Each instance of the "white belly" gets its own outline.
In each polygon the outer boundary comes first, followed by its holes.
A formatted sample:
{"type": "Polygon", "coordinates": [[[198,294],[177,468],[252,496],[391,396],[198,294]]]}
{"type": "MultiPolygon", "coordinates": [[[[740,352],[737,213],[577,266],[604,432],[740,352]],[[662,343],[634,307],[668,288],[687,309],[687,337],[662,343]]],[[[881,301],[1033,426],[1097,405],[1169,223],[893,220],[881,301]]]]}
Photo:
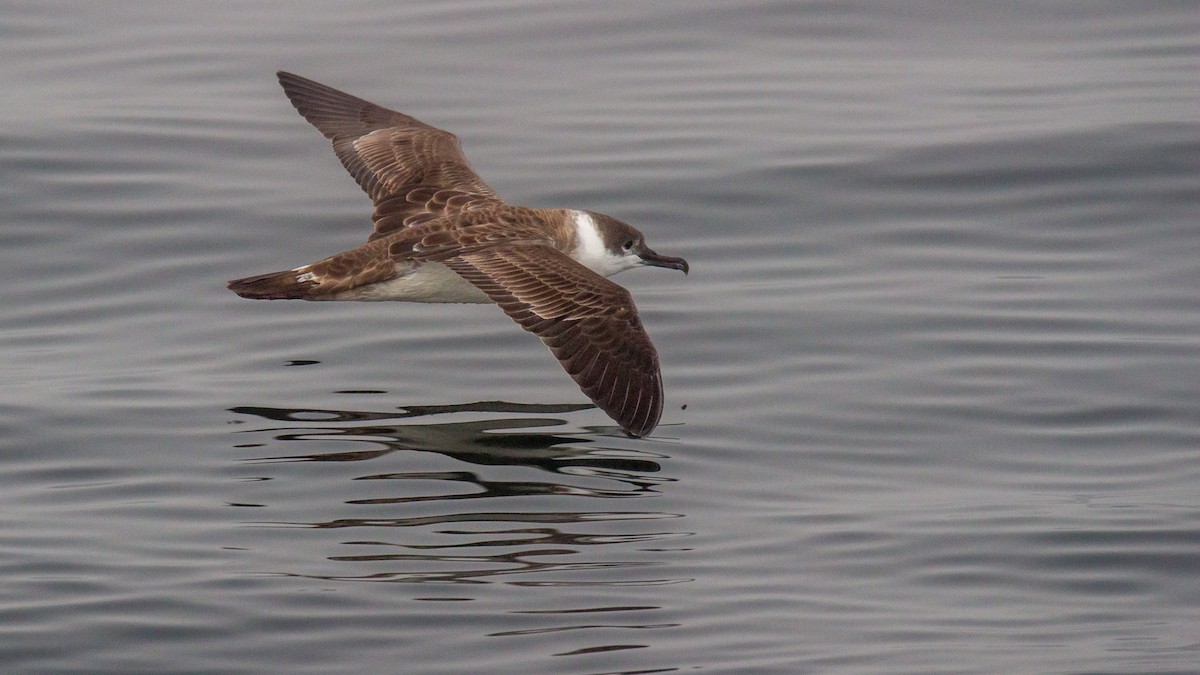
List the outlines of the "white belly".
{"type": "Polygon", "coordinates": [[[332,296],[331,300],[382,301],[398,301],[440,303],[490,303],[488,296],[441,263],[427,263],[419,266],[406,274],[391,280],[361,287],[332,296]]]}

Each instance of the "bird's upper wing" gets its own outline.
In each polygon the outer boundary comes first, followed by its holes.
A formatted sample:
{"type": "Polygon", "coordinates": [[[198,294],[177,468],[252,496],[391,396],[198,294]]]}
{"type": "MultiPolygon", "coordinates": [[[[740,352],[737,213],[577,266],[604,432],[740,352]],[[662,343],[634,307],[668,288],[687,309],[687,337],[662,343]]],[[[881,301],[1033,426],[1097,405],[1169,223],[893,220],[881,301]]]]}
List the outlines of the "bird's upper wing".
{"type": "Polygon", "coordinates": [[[544,242],[514,241],[468,248],[442,262],[484,292],[524,329],[535,334],[545,343],[569,375],[593,401],[631,435],[642,437],[654,430],[662,413],[663,395],[658,355],[641,323],[630,293],[625,289],[590,270],[544,242]]]}
{"type": "Polygon", "coordinates": [[[380,106],[309,79],[281,71],[277,77],[295,108],[328,139],[341,162],[376,205],[374,240],[415,223],[420,223],[453,209],[469,208],[502,201],[468,164],[455,135],[423,123],[412,117],[380,106]]]}

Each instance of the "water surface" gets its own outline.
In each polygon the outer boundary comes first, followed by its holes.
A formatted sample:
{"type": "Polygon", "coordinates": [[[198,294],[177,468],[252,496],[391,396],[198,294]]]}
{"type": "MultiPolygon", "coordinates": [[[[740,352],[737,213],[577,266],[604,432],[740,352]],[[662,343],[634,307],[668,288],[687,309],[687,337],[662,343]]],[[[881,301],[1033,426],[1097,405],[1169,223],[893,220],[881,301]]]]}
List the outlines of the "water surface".
{"type": "Polygon", "coordinates": [[[366,3],[25,5],[4,14],[0,47],[0,284],[0,666],[7,672],[724,672],[1189,673],[1200,663],[1200,367],[1200,23],[1194,4],[962,3],[366,3]],[[283,67],[455,131],[480,175],[514,203],[596,209],[641,227],[656,250],[691,261],[690,277],[645,268],[622,274],[661,353],[668,400],[662,425],[650,439],[628,439],[583,397],[540,345],[492,307],[240,301],[224,280],[313,261],[362,241],[371,205],[273,81],[283,67]]]}

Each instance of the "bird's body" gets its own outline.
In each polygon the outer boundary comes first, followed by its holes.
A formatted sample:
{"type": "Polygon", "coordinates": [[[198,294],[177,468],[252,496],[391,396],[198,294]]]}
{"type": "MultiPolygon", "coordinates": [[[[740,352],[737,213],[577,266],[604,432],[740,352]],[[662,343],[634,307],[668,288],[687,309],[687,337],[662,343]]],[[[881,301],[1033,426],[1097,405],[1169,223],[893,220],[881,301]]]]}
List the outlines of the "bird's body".
{"type": "Polygon", "coordinates": [[[332,142],[339,159],[375,203],[374,233],[363,245],[306,266],[230,281],[229,288],[243,297],[261,299],[396,301],[451,303],[496,303],[524,329],[537,334],[588,396],[632,435],[644,436],[655,428],[662,411],[662,390],[657,353],[643,329],[629,292],[605,277],[642,264],[687,270],[686,260],[658,255],[646,246],[641,232],[617,219],[589,211],[521,207],[504,202],[469,167],[453,135],[313,81],[281,71],[278,77],[294,107],[332,142]]]}
{"type": "Polygon", "coordinates": [[[433,303],[463,303],[484,304],[492,302],[486,294],[441,263],[398,264],[395,277],[387,280],[368,284],[326,296],[315,296],[310,299],[319,300],[394,301],[433,303]]]}

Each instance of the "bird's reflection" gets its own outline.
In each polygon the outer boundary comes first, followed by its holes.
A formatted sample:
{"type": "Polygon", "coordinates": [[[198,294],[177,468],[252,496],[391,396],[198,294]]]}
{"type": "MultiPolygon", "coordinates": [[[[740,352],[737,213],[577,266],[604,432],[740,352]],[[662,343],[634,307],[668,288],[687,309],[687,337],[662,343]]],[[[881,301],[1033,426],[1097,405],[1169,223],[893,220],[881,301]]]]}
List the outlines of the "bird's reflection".
{"type": "MultiPolygon", "coordinates": [[[[665,455],[644,449],[648,442],[602,432],[555,433],[547,428],[567,424],[556,416],[584,409],[590,405],[539,405],[481,402],[454,406],[411,406],[387,411],[277,408],[254,405],[230,408],[244,425],[247,417],[269,422],[251,429],[240,428],[238,448],[260,451],[243,462],[269,475],[257,476],[258,481],[289,477],[311,462],[330,463],[329,470],[316,475],[321,487],[295,494],[258,488],[274,497],[272,504],[239,498],[237,506],[269,506],[274,514],[294,513],[298,517],[253,521],[254,525],[357,533],[358,537],[327,542],[336,549],[324,556],[328,570],[280,573],[332,580],[426,583],[485,583],[501,579],[516,585],[670,584],[686,580],[645,571],[660,566],[673,541],[688,533],[661,529],[662,522],[679,518],[680,514],[610,508],[613,499],[653,497],[674,480],[661,474],[665,455]],[[329,502],[327,518],[311,519],[313,490],[329,502]]],[[[306,485],[312,485],[313,471],[304,470],[306,485]]],[[[244,490],[253,491],[254,482],[245,482],[244,490]]]]}
{"type": "Polygon", "coordinates": [[[661,468],[649,453],[639,452],[645,457],[623,457],[579,447],[594,443],[589,435],[565,435],[525,430],[566,424],[563,419],[522,417],[422,424],[383,425],[384,421],[470,413],[517,413],[550,414],[572,412],[594,407],[589,404],[519,404],[493,401],[459,405],[431,406],[409,406],[393,412],[354,411],[319,409],[289,409],[247,406],[231,408],[231,412],[277,421],[299,423],[305,426],[257,429],[255,433],[276,432],[276,441],[336,440],[340,438],[356,444],[373,444],[374,448],[349,451],[286,455],[258,458],[265,461],[361,461],[404,450],[440,453],[471,464],[535,466],[556,472],[607,472],[613,477],[657,472],[661,468]]]}

